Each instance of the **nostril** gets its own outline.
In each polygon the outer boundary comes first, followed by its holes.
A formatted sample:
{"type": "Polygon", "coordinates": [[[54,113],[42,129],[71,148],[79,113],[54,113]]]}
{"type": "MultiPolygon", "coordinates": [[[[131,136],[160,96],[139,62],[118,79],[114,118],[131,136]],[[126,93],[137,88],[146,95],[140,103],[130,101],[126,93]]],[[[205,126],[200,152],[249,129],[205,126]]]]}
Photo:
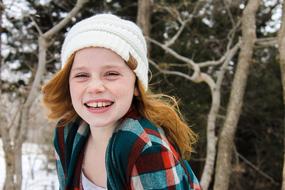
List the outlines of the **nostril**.
{"type": "Polygon", "coordinates": [[[101,82],[97,83],[99,82],[91,84],[88,86],[88,88],[87,92],[92,93],[98,93],[102,92],[106,89],[104,84],[101,82]]]}

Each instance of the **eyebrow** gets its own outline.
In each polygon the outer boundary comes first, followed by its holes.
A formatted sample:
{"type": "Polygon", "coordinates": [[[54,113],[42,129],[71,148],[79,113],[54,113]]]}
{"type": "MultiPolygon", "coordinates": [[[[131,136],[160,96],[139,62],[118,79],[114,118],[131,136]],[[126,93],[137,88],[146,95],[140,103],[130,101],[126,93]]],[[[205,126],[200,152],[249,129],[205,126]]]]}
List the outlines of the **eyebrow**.
{"type": "MultiPolygon", "coordinates": [[[[78,67],[72,68],[71,71],[75,71],[88,70],[88,68],[84,66],[80,66],[78,67]]],[[[120,68],[123,66],[111,65],[106,65],[102,67],[104,68],[102,69],[115,68],[120,68]]]]}

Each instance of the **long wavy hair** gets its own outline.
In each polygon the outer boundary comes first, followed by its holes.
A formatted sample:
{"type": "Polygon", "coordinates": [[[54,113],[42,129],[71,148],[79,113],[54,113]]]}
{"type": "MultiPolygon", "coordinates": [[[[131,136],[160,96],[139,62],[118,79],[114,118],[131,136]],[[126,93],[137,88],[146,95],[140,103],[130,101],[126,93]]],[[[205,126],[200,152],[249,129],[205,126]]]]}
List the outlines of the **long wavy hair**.
{"type": "MultiPolygon", "coordinates": [[[[140,81],[136,79],[136,85],[139,92],[139,96],[134,96],[132,105],[140,115],[146,118],[159,127],[161,127],[164,131],[168,140],[178,148],[183,158],[189,159],[193,145],[197,140],[197,136],[187,124],[180,113],[178,103],[175,98],[164,94],[158,94],[152,93],[150,89],[146,91],[140,81]]],[[[68,60],[64,67],[54,75],[54,77],[45,84],[42,89],[43,95],[43,105],[49,110],[48,117],[51,120],[61,120],[65,123],[70,122],[78,116],[72,105],[69,88],[69,74],[71,70],[75,53],[68,60]]],[[[133,71],[137,65],[136,61],[131,55],[130,58],[126,63],[133,71]]]]}

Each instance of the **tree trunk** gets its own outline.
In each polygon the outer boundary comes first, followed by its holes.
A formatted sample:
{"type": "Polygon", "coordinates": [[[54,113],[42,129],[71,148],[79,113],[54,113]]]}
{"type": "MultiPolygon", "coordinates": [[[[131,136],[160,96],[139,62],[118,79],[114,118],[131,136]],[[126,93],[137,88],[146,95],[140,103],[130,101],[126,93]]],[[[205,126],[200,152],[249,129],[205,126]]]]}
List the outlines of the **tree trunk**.
{"type": "Polygon", "coordinates": [[[226,58],[222,66],[218,75],[217,80],[214,86],[208,85],[211,90],[212,100],[211,107],[210,111],[208,115],[207,128],[207,148],[206,159],[201,179],[200,183],[203,190],[208,190],[209,187],[212,180],[212,178],[214,171],[214,167],[216,156],[216,152],[217,138],[215,130],[216,130],[216,122],[220,107],[221,93],[221,88],[223,79],[225,74],[228,67],[229,62],[230,62],[238,50],[240,46],[240,42],[238,42],[233,48],[226,53],[226,58]]]}
{"type": "MultiPolygon", "coordinates": [[[[17,176],[14,175],[17,174],[16,169],[15,149],[14,144],[9,137],[9,133],[10,129],[3,125],[7,123],[7,122],[6,118],[0,112],[0,118],[1,122],[0,133],[2,139],[4,152],[5,152],[4,157],[5,158],[6,176],[5,175],[3,190],[15,190],[19,189],[16,183],[18,180],[17,176]]],[[[4,5],[2,0],[0,0],[0,73],[2,70],[2,51],[1,53],[2,47],[2,35],[1,37],[2,31],[2,17],[4,10],[4,5]]],[[[2,97],[2,85],[1,72],[0,75],[0,97],[2,97]]]]}
{"type": "Polygon", "coordinates": [[[16,145],[15,147],[12,142],[8,142],[8,144],[7,145],[7,141],[3,141],[3,147],[5,154],[6,178],[5,176],[4,186],[3,190],[17,190],[21,189],[22,179],[22,164],[21,160],[22,156],[21,145],[16,145]]]}
{"type": "MultiPolygon", "coordinates": [[[[11,128],[10,130],[9,127],[2,126],[2,131],[3,137],[2,135],[3,147],[5,153],[6,175],[6,177],[4,183],[4,190],[17,190],[21,189],[22,179],[22,161],[21,163],[22,155],[22,143],[19,143],[18,138],[17,140],[18,135],[17,134],[13,135],[11,133],[11,128]]],[[[21,115],[18,117],[16,112],[15,121],[16,124],[12,125],[15,128],[20,128],[21,124],[20,123],[21,119],[21,115]]],[[[21,111],[19,113],[21,114],[21,111]]]]}
{"type": "Polygon", "coordinates": [[[280,63],[281,79],[283,91],[283,110],[284,114],[283,119],[283,131],[284,129],[283,136],[283,173],[282,186],[282,190],[285,190],[285,5],[283,1],[282,8],[282,14],[281,23],[281,27],[279,31],[278,38],[279,45],[280,63]]]}
{"type": "Polygon", "coordinates": [[[9,144],[4,144],[7,143],[6,141],[3,141],[3,147],[5,154],[5,161],[6,171],[6,175],[4,183],[4,187],[3,190],[16,190],[15,184],[14,181],[15,168],[15,156],[13,148],[13,147],[8,141],[9,144]]]}
{"type": "MultiPolygon", "coordinates": [[[[0,0],[0,96],[1,98],[2,90],[2,80],[1,76],[2,66],[2,50],[1,52],[2,48],[2,17],[4,10],[4,6],[2,0],[0,0]]],[[[1,137],[1,132],[0,135],[1,137]]],[[[2,114],[1,112],[0,114],[2,114]]]]}
{"type": "MultiPolygon", "coordinates": [[[[145,36],[150,36],[151,23],[150,22],[152,12],[152,8],[153,2],[152,0],[138,0],[138,4],[137,19],[137,23],[141,28],[145,36]]],[[[150,51],[150,44],[151,43],[147,42],[148,50],[148,54],[150,51]]]]}
{"type": "Polygon", "coordinates": [[[207,127],[207,149],[206,160],[203,171],[201,179],[201,186],[203,190],[208,190],[208,188],[212,179],[214,164],[215,163],[216,151],[217,138],[215,132],[217,115],[220,107],[220,86],[217,88],[212,88],[211,92],[212,96],[212,100],[211,109],[208,116],[207,127]]]}
{"type": "Polygon", "coordinates": [[[243,98],[247,81],[253,52],[254,44],[256,40],[256,30],[255,17],[257,10],[259,6],[260,0],[249,0],[249,1],[243,13],[242,20],[242,39],[241,50],[239,55],[239,59],[236,70],[234,78],[228,107],[225,122],[220,135],[218,145],[218,151],[216,167],[215,179],[214,186],[214,190],[228,190],[230,180],[232,165],[231,165],[234,140],[236,130],[238,121],[240,115],[243,102],[243,98]]]}
{"type": "Polygon", "coordinates": [[[10,149],[8,151],[6,148],[5,153],[5,159],[7,159],[6,164],[6,176],[3,190],[17,190],[21,189],[22,179],[22,164],[20,159],[22,158],[21,146],[13,147],[15,146],[11,145],[7,147],[10,149]]]}

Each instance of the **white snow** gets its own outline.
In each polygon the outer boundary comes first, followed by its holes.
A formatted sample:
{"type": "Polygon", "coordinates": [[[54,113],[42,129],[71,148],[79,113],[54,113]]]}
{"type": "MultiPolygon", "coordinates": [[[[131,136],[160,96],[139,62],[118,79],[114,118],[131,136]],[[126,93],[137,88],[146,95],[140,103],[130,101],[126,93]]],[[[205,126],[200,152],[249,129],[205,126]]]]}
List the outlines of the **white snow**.
{"type": "MultiPolygon", "coordinates": [[[[41,149],[43,147],[36,144],[28,143],[23,143],[23,154],[22,159],[23,173],[22,190],[58,190],[58,181],[56,173],[55,167],[47,163],[47,157],[42,153],[41,149]],[[49,173],[45,168],[49,167],[49,173]]],[[[0,141],[0,189],[2,189],[5,177],[5,164],[3,148],[1,138],[0,141]]]]}

